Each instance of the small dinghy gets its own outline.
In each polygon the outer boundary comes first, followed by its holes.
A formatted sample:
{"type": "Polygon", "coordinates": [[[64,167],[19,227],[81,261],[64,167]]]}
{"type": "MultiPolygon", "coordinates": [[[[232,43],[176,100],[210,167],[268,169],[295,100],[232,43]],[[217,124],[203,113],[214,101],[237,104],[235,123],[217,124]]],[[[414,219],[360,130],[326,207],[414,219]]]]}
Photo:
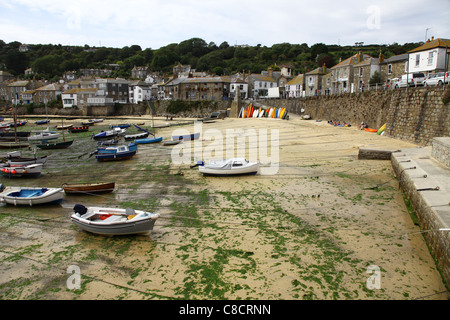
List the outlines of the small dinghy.
{"type": "Polygon", "coordinates": [[[21,187],[6,187],[6,188],[2,185],[0,185],[0,201],[17,206],[22,205],[29,206],[49,204],[56,204],[61,202],[63,198],[63,188],[43,188],[21,187]]]}
{"type": "Polygon", "coordinates": [[[112,140],[98,141],[97,145],[100,147],[106,146],[110,146],[117,145],[119,143],[119,139],[110,139],[112,140]]]}
{"type": "Polygon", "coordinates": [[[39,157],[29,157],[11,156],[6,158],[6,161],[8,165],[17,166],[23,165],[40,164],[44,164],[47,160],[47,156],[39,157]]]}
{"type": "Polygon", "coordinates": [[[159,138],[152,138],[138,139],[134,141],[137,144],[148,144],[161,142],[163,138],[161,137],[157,137],[159,138]]]}
{"type": "Polygon", "coordinates": [[[95,123],[93,124],[103,122],[103,119],[90,119],[88,121],[91,123],[95,123]]]}
{"type": "Polygon", "coordinates": [[[163,141],[163,146],[169,146],[176,145],[182,142],[184,140],[171,140],[173,141],[168,140],[167,141],[163,141]]]}
{"type": "Polygon", "coordinates": [[[196,133],[192,134],[184,135],[175,136],[177,135],[172,136],[172,140],[185,140],[183,141],[195,140],[199,139],[200,135],[200,133],[196,133]]]}
{"type": "Polygon", "coordinates": [[[50,123],[50,120],[48,119],[42,119],[44,120],[39,120],[34,123],[37,125],[44,125],[50,123]]]}
{"type": "Polygon", "coordinates": [[[240,175],[253,175],[257,174],[259,167],[259,162],[250,162],[243,158],[230,158],[232,159],[220,160],[211,160],[209,164],[205,164],[203,161],[199,161],[195,166],[199,166],[199,172],[205,175],[223,176],[240,175]]]}
{"type": "Polygon", "coordinates": [[[34,177],[37,177],[41,175],[43,164],[30,164],[32,165],[16,166],[6,165],[1,168],[0,171],[1,175],[8,178],[34,177]]]}
{"type": "Polygon", "coordinates": [[[71,184],[63,183],[62,187],[66,194],[91,194],[106,193],[113,192],[115,188],[115,183],[113,182],[110,182],[106,183],[81,183],[71,184]]]}
{"type": "Polygon", "coordinates": [[[96,159],[100,162],[108,161],[127,160],[132,158],[137,152],[137,144],[133,143],[128,144],[130,145],[125,145],[105,147],[97,147],[97,151],[91,153],[96,155],[96,159]]]}
{"type": "Polygon", "coordinates": [[[143,139],[148,137],[149,135],[149,133],[148,132],[144,132],[142,133],[133,134],[125,135],[124,138],[126,140],[130,140],[143,139]]]}
{"type": "Polygon", "coordinates": [[[150,232],[153,228],[156,221],[160,216],[158,213],[151,213],[139,210],[114,208],[91,207],[87,208],[78,204],[73,207],[74,213],[71,217],[72,222],[83,230],[96,234],[105,235],[128,235],[146,233],[150,232]]]}
{"type": "Polygon", "coordinates": [[[72,127],[68,130],[72,133],[78,133],[85,132],[89,131],[89,125],[85,125],[81,126],[72,127]]]}
{"type": "Polygon", "coordinates": [[[95,140],[104,139],[108,139],[116,137],[125,135],[126,129],[116,128],[109,130],[100,132],[100,133],[93,135],[93,137],[95,140]]]}

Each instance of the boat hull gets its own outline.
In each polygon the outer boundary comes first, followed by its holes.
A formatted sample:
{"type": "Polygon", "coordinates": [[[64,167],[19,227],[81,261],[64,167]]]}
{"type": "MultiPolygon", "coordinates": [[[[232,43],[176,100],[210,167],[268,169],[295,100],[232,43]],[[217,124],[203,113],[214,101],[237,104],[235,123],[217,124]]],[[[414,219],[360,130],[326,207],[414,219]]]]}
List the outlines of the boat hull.
{"type": "Polygon", "coordinates": [[[136,150],[132,150],[134,151],[129,151],[120,153],[110,154],[106,153],[98,154],[96,156],[97,161],[101,162],[112,161],[128,160],[132,158],[136,153],[136,150]]]}
{"type": "Polygon", "coordinates": [[[142,133],[142,134],[126,135],[124,137],[125,140],[129,140],[144,139],[148,137],[149,135],[149,133],[142,133]]]}
{"type": "Polygon", "coordinates": [[[27,148],[31,145],[29,143],[25,142],[0,142],[0,149],[10,149],[23,148],[27,148]]]}
{"type": "Polygon", "coordinates": [[[66,194],[86,194],[95,193],[93,194],[102,193],[106,193],[113,192],[115,188],[115,184],[113,181],[112,183],[108,183],[88,184],[63,184],[62,187],[66,194]]]}
{"type": "Polygon", "coordinates": [[[172,136],[172,140],[185,140],[183,141],[195,140],[199,138],[200,137],[200,133],[196,133],[194,134],[184,135],[176,136],[172,136]]]}
{"type": "MultiPolygon", "coordinates": [[[[249,163],[245,165],[239,166],[235,166],[230,162],[216,162],[218,163],[213,163],[209,165],[205,165],[199,166],[199,172],[206,176],[230,176],[253,175],[257,175],[259,168],[259,162],[253,163],[249,163]]],[[[241,163],[243,161],[238,161],[241,163]]]]}
{"type": "Polygon", "coordinates": [[[41,175],[42,166],[44,165],[40,164],[31,164],[33,165],[23,166],[6,166],[1,169],[0,172],[3,177],[11,178],[32,177],[37,177],[41,175]]]}
{"type": "Polygon", "coordinates": [[[38,144],[37,146],[38,148],[47,150],[48,149],[62,149],[70,147],[72,145],[74,141],[73,140],[71,141],[61,142],[42,144],[38,144]]]}
{"type": "Polygon", "coordinates": [[[162,137],[158,137],[160,138],[152,138],[142,139],[138,139],[134,141],[137,144],[148,144],[160,142],[162,141],[162,137]]]}
{"type": "Polygon", "coordinates": [[[89,131],[89,126],[85,125],[87,126],[77,127],[73,127],[68,130],[72,133],[78,133],[85,132],[89,131]]]}
{"type": "Polygon", "coordinates": [[[62,202],[63,196],[63,188],[28,188],[14,187],[12,188],[8,188],[0,194],[0,199],[5,203],[17,206],[31,206],[51,204],[57,204],[62,202]]]}
{"type": "Polygon", "coordinates": [[[83,215],[76,213],[71,216],[71,219],[74,224],[85,231],[96,234],[109,236],[116,235],[123,235],[144,234],[150,232],[153,228],[156,221],[159,217],[159,214],[150,213],[141,211],[135,211],[136,217],[129,219],[127,218],[125,209],[92,208],[89,208],[87,212],[83,215]],[[92,219],[96,214],[97,216],[102,215],[114,214],[105,220],[96,219],[92,219]],[[113,221],[107,221],[111,219],[113,221]]]}
{"type": "Polygon", "coordinates": [[[47,160],[47,156],[42,156],[44,157],[34,158],[12,157],[7,159],[7,164],[14,166],[21,166],[35,164],[44,164],[47,160]]]}

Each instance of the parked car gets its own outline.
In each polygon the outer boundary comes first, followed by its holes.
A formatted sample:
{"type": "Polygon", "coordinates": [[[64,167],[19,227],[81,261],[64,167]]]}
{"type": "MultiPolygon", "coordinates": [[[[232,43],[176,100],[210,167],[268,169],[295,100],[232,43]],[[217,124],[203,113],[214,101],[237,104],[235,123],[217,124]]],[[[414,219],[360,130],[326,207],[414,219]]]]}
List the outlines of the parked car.
{"type": "Polygon", "coordinates": [[[425,75],[422,73],[414,73],[412,74],[408,74],[402,75],[402,76],[397,83],[396,82],[395,88],[411,86],[422,86],[425,79],[425,75]]]}
{"type": "Polygon", "coordinates": [[[449,83],[449,80],[450,72],[441,72],[437,73],[429,74],[425,80],[424,83],[425,86],[431,86],[447,84],[449,83]]]}

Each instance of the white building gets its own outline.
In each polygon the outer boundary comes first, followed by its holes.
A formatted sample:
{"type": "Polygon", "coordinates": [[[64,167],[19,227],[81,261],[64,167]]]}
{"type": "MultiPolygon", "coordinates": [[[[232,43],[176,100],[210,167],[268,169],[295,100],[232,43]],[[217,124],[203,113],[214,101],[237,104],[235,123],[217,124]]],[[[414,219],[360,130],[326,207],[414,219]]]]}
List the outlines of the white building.
{"type": "Polygon", "coordinates": [[[249,87],[248,83],[243,80],[239,78],[234,78],[236,79],[231,80],[230,87],[230,99],[234,99],[235,95],[236,95],[237,87],[239,87],[239,91],[241,96],[241,99],[248,99],[248,87],[249,87]]]}
{"type": "Polygon", "coordinates": [[[286,84],[285,87],[286,96],[289,98],[298,98],[303,97],[305,96],[304,87],[303,89],[304,75],[300,74],[286,84]]]}
{"type": "Polygon", "coordinates": [[[409,51],[408,62],[408,73],[424,72],[426,76],[429,73],[433,73],[445,71],[449,71],[449,60],[448,47],[450,47],[450,39],[433,39],[429,40],[423,45],[415,49],[409,51]]]}
{"type": "Polygon", "coordinates": [[[137,104],[144,101],[149,101],[151,98],[152,91],[151,87],[152,86],[147,83],[142,81],[137,81],[129,84],[129,102],[135,104],[137,104]]]}
{"type": "Polygon", "coordinates": [[[61,96],[62,101],[63,105],[63,108],[82,107],[87,106],[88,100],[90,98],[91,98],[95,97],[97,92],[97,88],[90,88],[84,89],[80,88],[76,88],[64,92],[61,96]]]}

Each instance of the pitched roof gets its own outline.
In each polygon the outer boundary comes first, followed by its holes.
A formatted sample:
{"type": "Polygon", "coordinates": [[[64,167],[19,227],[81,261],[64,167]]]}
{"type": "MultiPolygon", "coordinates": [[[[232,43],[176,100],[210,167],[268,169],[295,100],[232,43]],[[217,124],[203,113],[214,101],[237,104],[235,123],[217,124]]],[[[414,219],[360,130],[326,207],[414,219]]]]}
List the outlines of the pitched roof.
{"type": "Polygon", "coordinates": [[[294,85],[303,84],[303,80],[304,76],[303,74],[300,74],[298,75],[286,84],[287,85],[294,85]]]}
{"type": "Polygon", "coordinates": [[[96,88],[73,88],[75,89],[71,89],[64,92],[63,94],[70,94],[87,93],[95,93],[99,90],[96,88]]]}
{"type": "Polygon", "coordinates": [[[61,86],[54,84],[50,84],[46,85],[35,90],[42,91],[57,91],[61,90],[61,86]]]}
{"type": "Polygon", "coordinates": [[[383,64],[387,63],[391,63],[395,62],[404,61],[408,60],[408,54],[403,54],[399,55],[393,56],[389,58],[384,60],[382,63],[383,64]]]}
{"type": "Polygon", "coordinates": [[[325,71],[323,67],[319,67],[305,74],[308,75],[324,75],[329,73],[330,71],[331,70],[325,67],[325,71]]]}
{"type": "MultiPolygon", "coordinates": [[[[342,61],[336,65],[331,68],[332,69],[340,67],[342,67],[350,65],[354,65],[359,63],[358,58],[359,53],[356,54],[342,61]]],[[[371,55],[363,54],[361,53],[362,62],[373,57],[369,56],[371,55]]]]}
{"type": "Polygon", "coordinates": [[[428,41],[423,45],[408,52],[410,53],[422,51],[440,47],[443,48],[449,47],[450,45],[450,39],[442,39],[438,38],[430,41],[428,41]]]}
{"type": "Polygon", "coordinates": [[[268,76],[265,76],[261,74],[251,74],[250,77],[254,78],[256,80],[260,81],[277,82],[274,79],[268,76]]]}
{"type": "Polygon", "coordinates": [[[29,81],[16,81],[8,85],[10,87],[18,87],[27,86],[29,83],[29,81]]]}

